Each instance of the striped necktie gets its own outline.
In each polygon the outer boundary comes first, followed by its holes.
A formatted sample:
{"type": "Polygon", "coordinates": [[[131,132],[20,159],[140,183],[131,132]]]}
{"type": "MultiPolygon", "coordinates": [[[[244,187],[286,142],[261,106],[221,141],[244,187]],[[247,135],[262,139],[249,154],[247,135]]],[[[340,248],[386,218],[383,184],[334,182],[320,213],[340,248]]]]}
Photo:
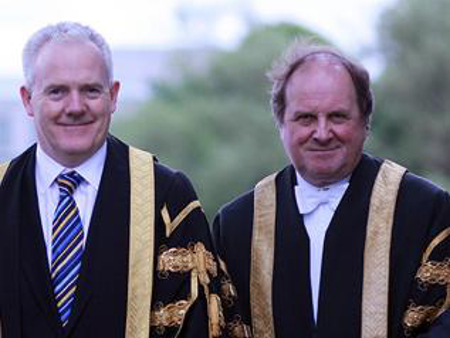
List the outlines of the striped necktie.
{"type": "Polygon", "coordinates": [[[73,196],[74,191],[83,180],[83,179],[75,170],[67,173],[59,175],[56,181],[59,187],[59,201],[54,216],[52,227],[52,255],[51,274],[55,298],[62,325],[63,327],[67,324],[73,306],[78,277],[80,272],[83,247],[83,227],[77,206],[73,196]]]}

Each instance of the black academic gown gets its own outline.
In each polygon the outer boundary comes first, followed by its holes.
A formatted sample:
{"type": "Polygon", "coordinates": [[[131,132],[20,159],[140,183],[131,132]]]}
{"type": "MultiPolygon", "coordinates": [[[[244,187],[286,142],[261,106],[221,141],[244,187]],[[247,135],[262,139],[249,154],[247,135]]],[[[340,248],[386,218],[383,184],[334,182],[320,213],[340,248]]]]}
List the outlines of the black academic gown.
{"type": "MultiPolygon", "coordinates": [[[[295,172],[292,166],[285,168],[276,176],[276,220],[273,280],[273,313],[276,338],[359,338],[361,334],[361,309],[363,270],[363,256],[369,204],[372,189],[381,161],[364,154],[351,178],[349,187],[343,197],[332,219],[326,234],[324,246],[317,323],[313,320],[312,298],[310,280],[309,238],[297,207],[294,192],[295,172]]],[[[447,193],[421,178],[407,172],[401,183],[395,213],[392,238],[390,269],[388,334],[390,338],[404,337],[402,319],[408,300],[408,294],[423,251],[427,244],[450,220],[450,201],[447,193]]],[[[244,319],[251,323],[250,302],[250,259],[253,216],[254,191],[250,191],[223,207],[216,217],[213,228],[214,238],[219,254],[224,260],[244,306],[244,319]]]]}
{"type": "MultiPolygon", "coordinates": [[[[127,299],[130,199],[130,176],[127,145],[110,136],[108,140],[106,161],[88,233],[74,305],[67,327],[63,329],[60,324],[52,290],[49,269],[40,221],[35,182],[35,145],[12,162],[3,181],[0,192],[0,311],[2,326],[2,338],[53,338],[66,337],[75,338],[124,337],[127,299]]],[[[155,162],[155,241],[154,264],[156,268],[158,253],[169,248],[186,248],[192,243],[203,242],[207,250],[212,251],[208,226],[201,208],[192,211],[167,239],[160,211],[165,204],[172,219],[188,204],[197,199],[189,180],[182,174],[155,162]]],[[[156,304],[165,305],[190,297],[190,273],[170,273],[163,278],[154,272],[152,310],[156,304]]],[[[208,316],[204,292],[200,289],[198,298],[185,317],[180,337],[208,337],[208,316]]],[[[152,328],[152,337],[174,337],[178,327],[167,327],[163,331],[152,328]]],[[[211,276],[211,292],[218,288],[217,279],[211,276]]]]}

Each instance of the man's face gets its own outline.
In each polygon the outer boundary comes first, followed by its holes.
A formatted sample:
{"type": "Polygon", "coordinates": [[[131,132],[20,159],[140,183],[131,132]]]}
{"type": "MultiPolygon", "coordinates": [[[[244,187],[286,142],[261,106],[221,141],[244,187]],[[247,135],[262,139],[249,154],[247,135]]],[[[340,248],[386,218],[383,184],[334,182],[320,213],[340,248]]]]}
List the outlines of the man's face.
{"type": "Polygon", "coordinates": [[[345,68],[338,61],[318,59],[308,61],[295,70],[288,82],[286,88],[286,109],[284,115],[283,122],[280,126],[280,134],[284,147],[294,166],[304,179],[316,186],[324,186],[342,179],[349,175],[357,165],[362,153],[363,145],[367,135],[367,124],[358,107],[354,85],[349,74],[345,68]]]}
{"type": "Polygon", "coordinates": [[[22,87],[21,92],[22,100],[29,116],[33,117],[39,143],[44,151],[51,157],[62,165],[69,167],[74,167],[82,163],[95,153],[105,141],[109,127],[112,114],[116,107],[116,101],[119,88],[118,82],[110,86],[107,79],[107,72],[105,64],[97,47],[92,42],[69,41],[56,43],[50,42],[41,49],[35,61],[35,74],[33,87],[29,89],[22,87]]]}

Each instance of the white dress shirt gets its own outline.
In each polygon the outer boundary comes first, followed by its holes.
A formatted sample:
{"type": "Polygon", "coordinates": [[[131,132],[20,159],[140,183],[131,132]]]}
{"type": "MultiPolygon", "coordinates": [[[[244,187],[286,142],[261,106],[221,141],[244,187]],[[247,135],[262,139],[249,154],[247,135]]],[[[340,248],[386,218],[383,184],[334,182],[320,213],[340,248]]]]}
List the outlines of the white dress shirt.
{"type": "Polygon", "coordinates": [[[51,252],[52,228],[54,213],[59,200],[59,188],[55,180],[61,173],[74,170],[83,177],[83,181],[75,191],[74,196],[80,215],[83,226],[84,236],[84,241],[86,241],[90,222],[106,158],[107,142],[90,158],[75,168],[66,168],[58,163],[46,154],[39,145],[37,146],[36,157],[36,168],[35,172],[37,193],[41,224],[46,247],[49,266],[51,266],[52,258],[51,252]]]}
{"type": "Polygon", "coordinates": [[[313,305],[314,320],[317,321],[319,292],[322,263],[323,249],[326,232],[336,209],[346,190],[349,184],[349,179],[347,178],[328,186],[320,188],[310,184],[305,180],[296,172],[297,184],[295,187],[295,192],[296,200],[299,211],[303,216],[304,223],[310,240],[310,277],[313,305]]]}

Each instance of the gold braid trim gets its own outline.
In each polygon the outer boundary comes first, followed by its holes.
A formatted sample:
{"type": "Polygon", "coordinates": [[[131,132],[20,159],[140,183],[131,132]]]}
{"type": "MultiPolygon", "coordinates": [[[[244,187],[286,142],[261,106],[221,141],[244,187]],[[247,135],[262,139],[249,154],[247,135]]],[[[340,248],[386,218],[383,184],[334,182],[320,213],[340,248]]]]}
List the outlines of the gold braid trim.
{"type": "Polygon", "coordinates": [[[157,331],[160,335],[164,333],[164,327],[180,327],[183,322],[184,317],[191,304],[189,300],[181,300],[174,303],[171,303],[165,306],[161,303],[156,303],[155,308],[151,314],[151,325],[157,327],[157,331]]]}
{"type": "Polygon", "coordinates": [[[425,286],[435,284],[444,285],[448,285],[450,282],[450,258],[446,258],[443,262],[433,261],[428,261],[422,264],[417,273],[416,277],[420,283],[424,284],[425,286]]]}
{"type": "Polygon", "coordinates": [[[448,237],[450,236],[450,227],[449,227],[438,234],[432,241],[425,251],[425,252],[422,258],[422,263],[424,263],[428,261],[431,254],[434,249],[440,244],[448,237]]]}
{"type": "Polygon", "coordinates": [[[223,275],[220,282],[221,287],[220,291],[221,297],[224,301],[225,302],[225,306],[229,307],[233,305],[235,300],[236,298],[237,300],[237,292],[235,287],[232,282],[228,272],[227,269],[225,262],[219,257],[218,258],[219,266],[222,271],[223,271],[223,275]]]}
{"type": "Polygon", "coordinates": [[[154,245],[155,195],[154,167],[153,156],[146,152],[130,147],[129,153],[130,177],[130,224],[128,270],[128,288],[125,335],[126,338],[148,338],[150,330],[150,304],[152,304],[153,278],[154,269],[153,264],[154,245]]]}
{"type": "Polygon", "coordinates": [[[182,222],[194,209],[199,208],[203,208],[198,200],[190,202],[178,215],[177,215],[173,221],[171,219],[168,210],[167,205],[164,205],[163,209],[161,210],[161,214],[166,227],[166,237],[169,237],[182,222]]]}
{"type": "Polygon", "coordinates": [[[160,278],[167,278],[169,273],[184,273],[191,272],[191,296],[187,304],[183,304],[186,311],[177,314],[178,318],[174,315],[173,306],[169,308],[165,307],[160,307],[155,313],[159,310],[158,314],[158,318],[170,318],[163,322],[159,320],[160,325],[152,324],[159,327],[157,332],[164,332],[164,327],[169,326],[162,323],[178,323],[179,329],[177,336],[181,330],[182,322],[179,318],[183,318],[189,308],[198,297],[198,284],[200,283],[203,287],[207,303],[209,322],[209,338],[219,337],[222,329],[225,325],[220,298],[215,294],[210,294],[209,287],[210,279],[209,274],[213,277],[217,277],[217,265],[215,260],[213,254],[206,249],[203,243],[198,242],[194,244],[191,243],[188,248],[174,248],[163,250],[158,257],[158,264],[157,268],[160,278]]]}
{"type": "Polygon", "coordinates": [[[223,276],[223,277],[220,282],[221,282],[221,287],[220,291],[222,298],[224,301],[226,306],[229,307],[233,305],[235,300],[237,299],[237,292],[235,287],[228,276],[223,276]]]}
{"type": "Polygon", "coordinates": [[[374,183],[372,191],[369,209],[364,254],[362,302],[361,338],[370,338],[387,337],[388,331],[388,304],[389,286],[390,258],[392,229],[399,186],[406,169],[390,161],[385,160],[380,168],[374,183]]]}
{"type": "Polygon", "coordinates": [[[173,248],[165,250],[159,255],[157,268],[160,274],[164,278],[170,272],[174,273],[178,272],[185,273],[196,269],[199,273],[201,278],[209,281],[207,274],[208,271],[213,277],[217,276],[217,265],[211,252],[207,251],[202,243],[199,242],[195,244],[190,244],[188,248],[173,248]]]}
{"type": "Polygon", "coordinates": [[[450,228],[447,228],[437,235],[426,249],[422,258],[422,263],[416,275],[418,282],[422,287],[427,288],[431,285],[439,285],[446,288],[446,297],[433,306],[417,306],[414,304],[410,305],[404,316],[403,323],[406,332],[410,332],[415,329],[423,325],[432,323],[438,317],[450,307],[450,257],[446,257],[442,262],[439,261],[429,260],[429,258],[435,248],[450,236],[450,228]]]}
{"type": "Polygon", "coordinates": [[[218,256],[218,260],[220,269],[227,275],[229,275],[225,262],[218,256]]]}
{"type": "Polygon", "coordinates": [[[228,331],[229,337],[234,338],[248,338],[252,337],[251,332],[250,326],[246,325],[242,320],[242,318],[238,315],[236,315],[233,320],[233,321],[227,324],[228,331]]]}
{"type": "Polygon", "coordinates": [[[168,209],[166,204],[165,203],[161,211],[161,215],[164,223],[166,227],[166,237],[169,237],[171,232],[170,230],[171,228],[171,219],[169,214],[168,209]]]}
{"type": "Polygon", "coordinates": [[[225,322],[223,314],[223,311],[219,295],[214,294],[210,294],[209,299],[208,305],[208,309],[210,328],[210,337],[219,337],[221,333],[221,329],[225,326],[225,322]]]}
{"type": "Polygon", "coordinates": [[[198,297],[198,274],[196,269],[191,271],[191,285],[190,298],[187,300],[180,300],[175,303],[171,303],[165,306],[160,302],[156,304],[154,309],[151,313],[151,326],[156,326],[156,332],[160,335],[164,335],[166,327],[179,327],[175,337],[179,335],[184,322],[185,316],[191,306],[196,300],[198,297]]]}
{"type": "Polygon", "coordinates": [[[251,247],[250,290],[250,302],[253,332],[255,337],[262,338],[271,338],[275,337],[272,300],[273,265],[274,261],[275,242],[276,206],[276,174],[272,174],[259,182],[254,189],[254,206],[253,229],[251,247]]]}
{"type": "Polygon", "coordinates": [[[434,320],[438,315],[440,307],[439,305],[433,306],[416,306],[415,304],[411,304],[405,313],[403,321],[403,325],[406,331],[406,332],[410,332],[415,329],[416,329],[426,323],[428,324],[434,321],[434,320]]]}

